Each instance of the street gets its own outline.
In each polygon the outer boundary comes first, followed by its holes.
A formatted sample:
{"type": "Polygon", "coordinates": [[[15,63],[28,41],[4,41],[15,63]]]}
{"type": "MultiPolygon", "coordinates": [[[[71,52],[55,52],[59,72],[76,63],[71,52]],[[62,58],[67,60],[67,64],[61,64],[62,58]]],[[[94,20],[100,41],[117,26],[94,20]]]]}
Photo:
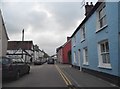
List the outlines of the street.
{"type": "Polygon", "coordinates": [[[56,70],[55,65],[51,65],[45,64],[43,65],[35,65],[37,66],[32,65],[31,68],[30,74],[24,76],[19,79],[19,80],[7,82],[3,83],[3,87],[66,87],[66,86],[60,75],[58,71],[56,70]]]}
{"type": "Polygon", "coordinates": [[[28,74],[24,76],[23,76],[18,80],[14,81],[12,80],[8,81],[4,81],[2,85],[2,87],[65,87],[69,86],[82,87],[116,87],[116,86],[112,84],[101,79],[95,77],[86,73],[83,73],[76,69],[72,68],[71,67],[70,65],[56,64],[44,64],[42,65],[31,65],[31,69],[30,74],[28,74]],[[80,76],[81,74],[81,77],[78,78],[78,76],[80,76]],[[84,79],[82,78],[87,77],[84,79]]]}

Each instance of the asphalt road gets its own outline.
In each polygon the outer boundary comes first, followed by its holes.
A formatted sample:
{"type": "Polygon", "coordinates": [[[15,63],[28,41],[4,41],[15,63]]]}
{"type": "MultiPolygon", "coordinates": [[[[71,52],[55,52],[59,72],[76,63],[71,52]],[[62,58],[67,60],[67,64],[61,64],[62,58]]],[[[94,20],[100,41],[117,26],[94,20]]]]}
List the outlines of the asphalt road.
{"type": "Polygon", "coordinates": [[[2,85],[2,87],[67,87],[67,86],[62,78],[60,74],[55,66],[56,65],[48,64],[45,64],[41,65],[35,65],[37,66],[32,65],[31,68],[30,74],[28,74],[20,78],[19,80],[13,81],[9,80],[11,81],[4,81],[2,85]]]}
{"type": "Polygon", "coordinates": [[[36,66],[33,65],[32,64],[30,74],[28,74],[22,77],[18,80],[14,81],[5,81],[2,83],[2,87],[69,87],[67,86],[71,87],[68,89],[76,89],[76,87],[105,87],[105,89],[106,89],[107,86],[108,88],[109,89],[115,89],[112,87],[116,87],[115,88],[116,89],[117,86],[115,86],[115,85],[101,79],[91,75],[87,73],[81,72],[80,71],[76,69],[71,67],[70,65],[60,64],[45,64],[36,66]]]}

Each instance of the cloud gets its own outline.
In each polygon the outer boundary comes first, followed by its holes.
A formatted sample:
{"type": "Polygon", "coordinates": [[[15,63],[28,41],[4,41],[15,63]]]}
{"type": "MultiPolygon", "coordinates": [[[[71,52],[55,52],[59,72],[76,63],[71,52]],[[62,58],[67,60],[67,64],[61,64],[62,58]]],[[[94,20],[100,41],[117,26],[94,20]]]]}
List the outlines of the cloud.
{"type": "Polygon", "coordinates": [[[10,40],[21,40],[21,35],[23,27],[25,30],[25,40],[33,40],[35,45],[36,44],[39,45],[40,48],[43,49],[50,55],[54,54],[56,48],[62,45],[66,42],[66,38],[67,36],[71,36],[73,32],[74,32],[78,25],[78,21],[80,23],[84,16],[83,8],[80,7],[81,3],[79,2],[57,2],[19,2],[21,3],[15,2],[3,2],[2,5],[2,9],[4,18],[9,36],[10,36],[10,40]]]}

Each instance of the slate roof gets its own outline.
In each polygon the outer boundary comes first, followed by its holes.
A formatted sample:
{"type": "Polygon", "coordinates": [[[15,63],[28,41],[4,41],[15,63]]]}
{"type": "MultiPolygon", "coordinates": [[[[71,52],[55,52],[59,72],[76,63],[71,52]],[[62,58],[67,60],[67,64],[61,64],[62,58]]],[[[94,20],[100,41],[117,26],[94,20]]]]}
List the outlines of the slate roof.
{"type": "MultiPolygon", "coordinates": [[[[85,17],[85,19],[82,21],[82,23],[77,27],[77,29],[74,31],[74,33],[72,34],[71,39],[78,31],[82,26],[91,16],[97,9],[102,4],[102,2],[97,2],[88,15],[85,17]]],[[[100,0],[99,0],[100,1],[100,0]]],[[[102,0],[101,1],[102,1],[102,0]]]]}
{"type": "Polygon", "coordinates": [[[32,50],[33,46],[33,41],[8,41],[8,46],[7,50],[17,50],[21,48],[21,49],[26,50],[32,50]]]}

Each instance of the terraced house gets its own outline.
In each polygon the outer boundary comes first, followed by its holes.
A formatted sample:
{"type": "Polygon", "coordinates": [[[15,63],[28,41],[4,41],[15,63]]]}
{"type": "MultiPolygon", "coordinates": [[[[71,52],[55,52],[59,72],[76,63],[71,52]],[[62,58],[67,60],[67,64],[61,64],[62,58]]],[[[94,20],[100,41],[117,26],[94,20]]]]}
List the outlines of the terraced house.
{"type": "Polygon", "coordinates": [[[71,37],[72,39],[72,65],[75,67],[77,67],[81,70],[79,71],[84,71],[92,74],[107,80],[113,83],[118,84],[118,80],[120,79],[120,70],[119,72],[120,64],[120,2],[110,2],[104,1],[106,2],[97,2],[93,7],[92,2],[89,6],[88,2],[85,7],[86,9],[86,16],[85,18],[72,35],[71,37]]]}

